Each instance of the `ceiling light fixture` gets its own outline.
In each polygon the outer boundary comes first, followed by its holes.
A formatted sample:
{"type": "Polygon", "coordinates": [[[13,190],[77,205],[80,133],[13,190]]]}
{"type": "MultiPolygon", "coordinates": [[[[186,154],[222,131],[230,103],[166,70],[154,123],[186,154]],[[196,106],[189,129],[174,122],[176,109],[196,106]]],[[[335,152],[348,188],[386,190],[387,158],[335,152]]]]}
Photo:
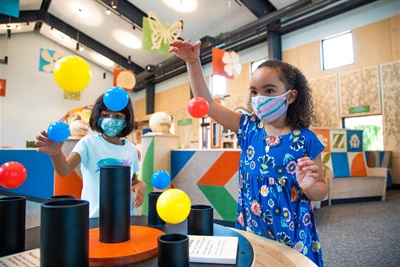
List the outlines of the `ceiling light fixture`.
{"type": "Polygon", "coordinates": [[[111,3],[111,7],[114,9],[116,9],[118,5],[118,0],[112,0],[111,3]]]}
{"type": "Polygon", "coordinates": [[[198,0],[162,0],[162,2],[174,10],[180,12],[185,13],[189,13],[194,11],[195,10],[196,10],[198,4],[198,0]]]}
{"type": "Polygon", "coordinates": [[[129,64],[131,64],[131,56],[129,54],[127,62],[129,64]]]}
{"type": "Polygon", "coordinates": [[[106,13],[108,15],[112,14],[111,13],[110,9],[107,8],[106,13]]]}
{"type": "Polygon", "coordinates": [[[148,64],[150,65],[145,66],[145,70],[148,72],[152,72],[156,70],[156,66],[154,65],[148,64]]]}

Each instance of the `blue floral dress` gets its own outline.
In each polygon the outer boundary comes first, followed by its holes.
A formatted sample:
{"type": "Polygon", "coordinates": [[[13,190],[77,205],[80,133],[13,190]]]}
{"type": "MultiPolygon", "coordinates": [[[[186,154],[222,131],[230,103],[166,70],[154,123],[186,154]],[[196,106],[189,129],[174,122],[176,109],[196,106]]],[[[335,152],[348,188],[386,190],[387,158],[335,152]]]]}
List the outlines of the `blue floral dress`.
{"type": "Polygon", "coordinates": [[[323,266],[322,255],[313,212],[311,202],[302,191],[296,179],[296,171],[297,159],[306,155],[313,159],[325,148],[312,131],[302,128],[297,128],[287,134],[277,137],[267,135],[260,120],[244,113],[241,119],[238,134],[238,142],[242,150],[239,167],[239,189],[237,218],[235,227],[244,230],[279,241],[295,249],[309,258],[319,266],[323,266]]]}

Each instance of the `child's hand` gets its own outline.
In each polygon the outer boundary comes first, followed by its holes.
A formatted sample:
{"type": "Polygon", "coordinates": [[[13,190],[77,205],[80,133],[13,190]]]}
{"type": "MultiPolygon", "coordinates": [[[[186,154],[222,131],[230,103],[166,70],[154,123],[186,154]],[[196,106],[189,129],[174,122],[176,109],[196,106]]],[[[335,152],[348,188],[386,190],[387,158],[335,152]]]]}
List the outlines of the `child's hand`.
{"type": "Polygon", "coordinates": [[[47,132],[44,129],[36,138],[35,145],[38,146],[37,152],[43,152],[49,155],[50,156],[54,156],[61,152],[61,147],[62,149],[63,142],[55,142],[51,140],[48,136],[47,132]]]}
{"type": "Polygon", "coordinates": [[[141,206],[144,200],[144,197],[146,189],[146,184],[142,181],[140,181],[131,187],[131,189],[134,193],[135,191],[134,203],[134,207],[137,208],[141,206]]]}
{"type": "Polygon", "coordinates": [[[169,44],[171,48],[170,47],[169,52],[176,54],[180,58],[188,63],[192,63],[199,59],[199,51],[201,43],[201,41],[198,41],[194,44],[193,44],[187,40],[183,41],[179,40],[175,41],[174,41],[169,44]]]}
{"type": "Polygon", "coordinates": [[[306,191],[312,188],[319,180],[318,166],[315,163],[315,162],[308,157],[303,157],[299,159],[298,160],[296,170],[296,174],[297,180],[299,184],[303,191],[306,191]]]}

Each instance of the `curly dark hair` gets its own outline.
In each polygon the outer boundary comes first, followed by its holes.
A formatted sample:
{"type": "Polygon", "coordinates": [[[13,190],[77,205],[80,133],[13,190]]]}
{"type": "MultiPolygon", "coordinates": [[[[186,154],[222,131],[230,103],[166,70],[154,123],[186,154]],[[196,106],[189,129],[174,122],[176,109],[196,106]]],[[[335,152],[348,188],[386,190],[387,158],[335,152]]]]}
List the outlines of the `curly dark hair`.
{"type": "MultiPolygon", "coordinates": [[[[300,70],[293,66],[287,63],[277,60],[270,59],[264,62],[257,67],[257,69],[265,67],[271,68],[277,71],[280,79],[283,83],[287,90],[294,89],[298,92],[296,100],[288,106],[287,117],[288,121],[292,126],[305,128],[309,128],[316,119],[313,109],[312,93],[307,80],[300,70]]],[[[249,95],[247,106],[248,111],[254,116],[256,116],[253,111],[251,101],[251,95],[249,95]]]]}
{"type": "MultiPolygon", "coordinates": [[[[89,123],[92,130],[100,133],[104,133],[103,129],[98,125],[98,121],[100,117],[102,111],[110,111],[106,106],[103,100],[104,93],[102,95],[98,97],[93,108],[92,113],[89,120],[89,123]]],[[[128,103],[126,107],[120,111],[117,111],[122,113],[125,115],[126,127],[116,136],[120,137],[124,137],[128,135],[133,131],[134,127],[134,117],[133,106],[130,98],[128,98],[128,103]]]]}

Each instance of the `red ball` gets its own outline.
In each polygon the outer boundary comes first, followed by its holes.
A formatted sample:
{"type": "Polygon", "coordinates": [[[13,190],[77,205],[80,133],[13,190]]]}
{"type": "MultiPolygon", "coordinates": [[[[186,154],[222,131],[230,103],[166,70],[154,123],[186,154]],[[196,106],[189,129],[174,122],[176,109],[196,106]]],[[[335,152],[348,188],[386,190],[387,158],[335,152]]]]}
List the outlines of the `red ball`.
{"type": "Polygon", "coordinates": [[[201,97],[193,97],[189,102],[187,106],[187,109],[190,115],[195,118],[201,118],[205,116],[208,112],[209,106],[208,102],[203,98],[201,97]]]}
{"type": "Polygon", "coordinates": [[[9,189],[18,187],[24,183],[26,179],[27,173],[26,169],[25,168],[21,163],[13,161],[5,163],[4,164],[0,166],[0,186],[2,186],[9,189]]]}

